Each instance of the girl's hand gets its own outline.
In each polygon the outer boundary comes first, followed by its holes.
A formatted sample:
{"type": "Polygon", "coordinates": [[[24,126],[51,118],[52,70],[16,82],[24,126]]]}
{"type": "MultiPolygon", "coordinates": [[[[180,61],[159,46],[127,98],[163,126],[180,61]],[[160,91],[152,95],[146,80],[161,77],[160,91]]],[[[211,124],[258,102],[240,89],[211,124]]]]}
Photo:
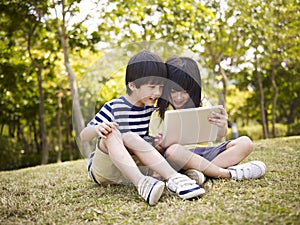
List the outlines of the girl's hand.
{"type": "Polygon", "coordinates": [[[158,134],[154,139],[154,146],[161,154],[163,151],[163,147],[161,145],[163,138],[162,133],[158,133],[158,134]]]}
{"type": "Polygon", "coordinates": [[[112,131],[112,130],[117,128],[118,126],[118,124],[114,122],[110,122],[107,121],[103,122],[95,126],[96,133],[97,133],[99,137],[103,138],[107,138],[107,137],[112,131]]]}
{"type": "Polygon", "coordinates": [[[221,107],[220,112],[213,111],[212,113],[212,117],[210,117],[207,119],[211,122],[210,123],[215,125],[219,127],[220,128],[222,128],[227,127],[228,115],[225,109],[221,107]]]}

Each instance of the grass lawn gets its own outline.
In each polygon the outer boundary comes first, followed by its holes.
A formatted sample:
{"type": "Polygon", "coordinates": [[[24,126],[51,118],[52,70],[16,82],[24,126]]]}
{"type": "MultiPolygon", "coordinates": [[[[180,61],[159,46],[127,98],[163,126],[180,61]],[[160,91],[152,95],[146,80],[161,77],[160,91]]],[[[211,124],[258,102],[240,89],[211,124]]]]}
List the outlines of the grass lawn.
{"type": "Polygon", "coordinates": [[[206,194],[199,199],[188,201],[184,201],[177,197],[169,194],[165,191],[158,204],[153,207],[148,206],[133,187],[116,185],[98,186],[92,183],[87,177],[86,168],[87,160],[81,160],[4,172],[0,172],[1,187],[0,192],[1,199],[0,210],[0,224],[6,225],[13,224],[145,224],[202,224],[243,224],[248,225],[270,224],[274,225],[293,224],[300,225],[300,197],[299,192],[300,176],[300,136],[292,137],[255,141],[255,151],[244,161],[255,160],[261,160],[265,162],[268,170],[266,176],[257,180],[246,180],[239,182],[219,179],[211,180],[205,183],[206,194]]]}

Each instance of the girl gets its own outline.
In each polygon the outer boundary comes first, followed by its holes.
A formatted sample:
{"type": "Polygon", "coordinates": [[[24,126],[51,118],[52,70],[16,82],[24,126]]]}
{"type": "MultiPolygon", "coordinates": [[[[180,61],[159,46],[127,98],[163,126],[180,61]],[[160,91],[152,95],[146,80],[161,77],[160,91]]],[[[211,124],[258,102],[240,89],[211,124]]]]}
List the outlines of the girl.
{"type": "MultiPolygon", "coordinates": [[[[177,144],[172,145],[165,149],[161,147],[163,124],[164,115],[166,110],[172,110],[202,106],[201,95],[201,81],[200,72],[197,64],[192,58],[175,56],[169,58],[166,63],[170,83],[164,87],[163,93],[158,102],[158,110],[152,113],[149,128],[149,135],[154,137],[154,142],[157,149],[164,154],[166,158],[172,165],[178,169],[183,169],[187,175],[196,180],[198,184],[202,184],[205,180],[203,174],[210,177],[221,178],[229,178],[237,180],[253,178],[258,178],[264,175],[266,171],[266,167],[264,163],[260,161],[254,161],[235,166],[248,156],[253,151],[253,144],[249,137],[244,136],[230,141],[227,141],[217,146],[198,147],[184,146],[177,144]]],[[[208,118],[210,122],[218,127],[218,136],[225,137],[227,133],[227,124],[228,116],[224,107],[220,113],[214,112],[212,117],[208,118]]]]}

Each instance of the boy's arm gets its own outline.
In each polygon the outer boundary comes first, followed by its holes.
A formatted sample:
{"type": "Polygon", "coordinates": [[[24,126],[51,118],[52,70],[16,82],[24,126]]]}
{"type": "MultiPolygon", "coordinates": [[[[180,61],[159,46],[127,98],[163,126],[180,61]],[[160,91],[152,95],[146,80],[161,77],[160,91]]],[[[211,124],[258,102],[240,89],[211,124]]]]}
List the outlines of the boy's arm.
{"type": "Polygon", "coordinates": [[[118,125],[116,124],[118,123],[105,121],[103,122],[92,126],[88,126],[83,129],[80,134],[80,137],[82,141],[89,141],[98,136],[102,138],[107,138],[107,135],[111,133],[113,129],[116,129],[118,125]]]}
{"type": "Polygon", "coordinates": [[[89,141],[91,140],[98,135],[97,133],[96,126],[89,126],[85,127],[81,132],[80,135],[81,140],[84,141],[89,141]]]}

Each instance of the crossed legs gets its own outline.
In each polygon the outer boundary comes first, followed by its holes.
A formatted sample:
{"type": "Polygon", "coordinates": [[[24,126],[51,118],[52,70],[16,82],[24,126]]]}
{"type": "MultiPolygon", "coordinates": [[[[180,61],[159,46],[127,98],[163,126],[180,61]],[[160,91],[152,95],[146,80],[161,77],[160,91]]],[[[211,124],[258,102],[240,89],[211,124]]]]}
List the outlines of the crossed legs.
{"type": "Polygon", "coordinates": [[[118,130],[114,130],[106,139],[101,139],[100,144],[100,149],[105,152],[108,153],[115,166],[137,187],[139,181],[144,175],[140,171],[138,167],[129,152],[129,151],[136,155],[142,163],[158,173],[166,179],[167,179],[176,174],[178,172],[172,168],[164,158],[153,146],[148,143],[138,135],[134,133],[130,132],[123,134],[121,134],[118,130]]]}
{"type": "Polygon", "coordinates": [[[212,160],[212,163],[218,166],[223,168],[227,168],[231,166],[233,166],[239,163],[249,155],[253,150],[253,143],[248,136],[242,136],[229,142],[226,147],[226,150],[221,153],[212,160]]]}
{"type": "Polygon", "coordinates": [[[171,146],[166,150],[165,154],[168,161],[175,164],[180,168],[187,170],[188,169],[195,169],[202,172],[207,176],[218,178],[230,178],[231,176],[229,170],[225,168],[227,168],[230,166],[236,165],[249,155],[253,149],[253,143],[248,137],[244,136],[236,139],[228,143],[225,151],[221,153],[214,159],[210,162],[201,156],[194,153],[190,151],[183,146],[178,144],[175,144],[171,146]]]}

